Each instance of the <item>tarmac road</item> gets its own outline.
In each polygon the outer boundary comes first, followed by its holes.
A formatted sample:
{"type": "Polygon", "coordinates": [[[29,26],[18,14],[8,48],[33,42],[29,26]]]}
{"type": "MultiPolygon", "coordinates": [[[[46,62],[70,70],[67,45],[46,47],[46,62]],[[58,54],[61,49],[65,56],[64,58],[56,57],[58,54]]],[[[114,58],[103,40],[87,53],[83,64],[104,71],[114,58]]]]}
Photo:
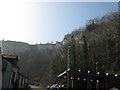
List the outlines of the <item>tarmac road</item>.
{"type": "Polygon", "coordinates": [[[30,86],[29,84],[30,88],[29,90],[46,90],[48,89],[44,89],[39,86],[31,85],[30,86]]]}

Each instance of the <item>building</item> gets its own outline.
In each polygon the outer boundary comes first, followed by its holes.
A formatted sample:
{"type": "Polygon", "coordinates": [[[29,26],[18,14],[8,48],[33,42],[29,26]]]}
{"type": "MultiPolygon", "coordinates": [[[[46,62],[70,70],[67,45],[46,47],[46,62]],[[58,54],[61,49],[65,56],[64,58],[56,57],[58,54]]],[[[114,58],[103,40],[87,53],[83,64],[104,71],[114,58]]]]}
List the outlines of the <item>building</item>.
{"type": "Polygon", "coordinates": [[[20,73],[19,74],[19,69],[20,69],[17,65],[18,60],[18,56],[8,55],[10,56],[6,55],[2,55],[2,89],[11,88],[25,88],[27,84],[27,80],[28,78],[23,75],[20,73]]]}
{"type": "Polygon", "coordinates": [[[0,89],[15,88],[23,88],[27,87],[28,83],[27,85],[28,78],[24,75],[20,73],[20,67],[18,67],[18,56],[16,55],[14,55],[16,50],[13,50],[13,47],[11,50],[12,45],[14,48],[14,43],[13,46],[11,42],[11,47],[9,44],[5,44],[5,43],[4,41],[0,41],[0,89]]]}
{"type": "Polygon", "coordinates": [[[28,78],[22,74],[20,73],[18,73],[18,88],[25,88],[29,86],[27,86],[28,84],[28,78]]]}
{"type": "Polygon", "coordinates": [[[10,88],[14,87],[13,84],[14,80],[15,82],[16,75],[14,71],[17,71],[18,69],[19,68],[15,67],[15,64],[13,64],[15,60],[16,62],[16,60],[11,59],[16,57],[11,57],[7,56],[3,57],[5,56],[2,56],[2,88],[10,88]],[[13,78],[13,76],[14,76],[14,77],[13,78]]]}

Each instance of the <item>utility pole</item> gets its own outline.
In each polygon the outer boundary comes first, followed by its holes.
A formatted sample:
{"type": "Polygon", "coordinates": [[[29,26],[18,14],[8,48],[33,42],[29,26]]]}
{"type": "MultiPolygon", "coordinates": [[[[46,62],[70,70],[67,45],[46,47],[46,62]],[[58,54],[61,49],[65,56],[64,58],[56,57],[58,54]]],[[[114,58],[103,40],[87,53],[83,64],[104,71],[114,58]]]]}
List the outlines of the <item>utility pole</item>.
{"type": "Polygon", "coordinates": [[[71,46],[68,46],[68,54],[67,65],[67,69],[71,68],[70,67],[70,52],[71,46]]]}
{"type": "Polygon", "coordinates": [[[70,86],[70,82],[69,71],[68,71],[70,68],[70,50],[71,46],[69,46],[68,49],[68,53],[67,66],[67,90],[69,90],[70,86]]]}
{"type": "Polygon", "coordinates": [[[98,61],[94,64],[96,64],[96,72],[98,72],[98,61]]]}

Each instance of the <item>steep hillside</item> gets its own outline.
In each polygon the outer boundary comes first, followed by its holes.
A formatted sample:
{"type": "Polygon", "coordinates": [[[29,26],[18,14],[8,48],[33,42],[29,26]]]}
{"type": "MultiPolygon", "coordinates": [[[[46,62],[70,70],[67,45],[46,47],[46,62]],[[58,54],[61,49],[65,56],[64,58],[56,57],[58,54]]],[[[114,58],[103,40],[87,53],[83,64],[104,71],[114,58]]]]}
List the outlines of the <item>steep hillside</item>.
{"type": "Polygon", "coordinates": [[[70,68],[76,70],[81,69],[83,73],[84,72],[87,72],[88,70],[94,73],[99,71],[101,73],[106,73],[106,72],[110,73],[115,74],[115,73],[120,74],[120,14],[116,12],[115,13],[111,13],[102,17],[89,20],[89,22],[87,23],[85,28],[81,28],[77,30],[75,30],[69,34],[68,34],[64,37],[63,41],[58,44],[56,50],[56,51],[54,54],[54,60],[53,58],[52,63],[53,61],[51,69],[52,71],[52,76],[54,77],[61,73],[62,72],[67,69],[68,65],[69,67],[70,68]],[[69,63],[68,60],[68,56],[69,58],[69,63]],[[68,52],[69,50],[69,54],[68,52]]]}
{"type": "Polygon", "coordinates": [[[30,45],[26,43],[21,42],[9,41],[2,41],[3,54],[12,55],[18,55],[19,59],[18,65],[20,68],[20,72],[27,76],[31,79],[33,80],[36,79],[40,82],[39,83],[45,84],[43,83],[47,83],[43,81],[46,80],[50,81],[50,63],[53,51],[54,51],[55,44],[44,44],[30,45]]]}

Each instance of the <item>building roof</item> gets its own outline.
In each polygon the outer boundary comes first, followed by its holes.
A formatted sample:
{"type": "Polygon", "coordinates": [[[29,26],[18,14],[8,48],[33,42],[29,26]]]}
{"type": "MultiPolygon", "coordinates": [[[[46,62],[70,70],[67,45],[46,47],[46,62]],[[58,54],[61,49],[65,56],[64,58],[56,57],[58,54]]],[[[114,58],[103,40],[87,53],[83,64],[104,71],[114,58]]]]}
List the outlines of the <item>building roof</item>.
{"type": "Polygon", "coordinates": [[[73,70],[75,71],[69,69],[67,70],[62,73],[58,75],[58,79],[59,78],[67,75],[67,71],[69,74],[69,76],[73,76],[78,77],[82,75],[83,76],[87,76],[100,77],[113,77],[114,78],[115,77],[120,78],[120,74],[114,73],[114,74],[106,72],[106,73],[99,72],[93,73],[89,71],[87,72],[81,72],[81,70],[76,70],[78,71],[73,70]]]}
{"type": "Polygon", "coordinates": [[[2,55],[2,58],[6,60],[14,65],[17,65],[18,60],[18,56],[14,55],[2,55]]]}

